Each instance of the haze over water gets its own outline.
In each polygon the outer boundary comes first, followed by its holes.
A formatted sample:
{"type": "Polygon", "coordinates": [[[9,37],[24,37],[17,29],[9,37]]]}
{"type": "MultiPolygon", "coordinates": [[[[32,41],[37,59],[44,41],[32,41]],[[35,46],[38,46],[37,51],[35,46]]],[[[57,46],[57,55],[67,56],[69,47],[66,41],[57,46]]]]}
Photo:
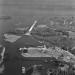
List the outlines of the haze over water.
{"type": "Polygon", "coordinates": [[[2,11],[2,13],[0,16],[2,16],[2,15],[5,16],[10,16],[12,17],[11,20],[4,21],[6,20],[2,21],[1,19],[2,23],[0,26],[1,29],[0,30],[2,29],[3,32],[5,32],[9,30],[14,29],[15,25],[13,25],[20,22],[24,24],[21,26],[30,25],[31,25],[35,19],[37,19],[43,16],[47,16],[45,15],[50,16],[57,16],[55,15],[59,16],[63,16],[74,15],[75,11],[75,1],[73,0],[2,0],[4,1],[0,0],[1,1],[3,2],[0,2],[0,11],[1,9],[0,14],[2,11]]]}

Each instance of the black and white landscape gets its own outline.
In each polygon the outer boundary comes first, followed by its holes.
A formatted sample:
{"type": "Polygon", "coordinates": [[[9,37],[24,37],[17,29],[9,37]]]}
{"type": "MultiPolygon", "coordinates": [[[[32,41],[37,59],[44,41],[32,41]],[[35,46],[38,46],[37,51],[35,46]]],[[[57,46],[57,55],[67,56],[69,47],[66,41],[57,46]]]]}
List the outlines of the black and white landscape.
{"type": "Polygon", "coordinates": [[[75,1],[73,0],[0,0],[0,75],[75,75],[75,1]]]}

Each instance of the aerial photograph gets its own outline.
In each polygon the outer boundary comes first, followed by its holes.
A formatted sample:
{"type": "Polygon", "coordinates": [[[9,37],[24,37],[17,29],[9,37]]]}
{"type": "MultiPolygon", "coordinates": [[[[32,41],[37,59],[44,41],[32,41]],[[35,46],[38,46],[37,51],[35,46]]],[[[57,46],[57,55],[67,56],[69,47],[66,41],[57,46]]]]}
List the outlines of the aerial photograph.
{"type": "Polygon", "coordinates": [[[75,75],[75,36],[75,0],[0,0],[0,75],[75,75]]]}

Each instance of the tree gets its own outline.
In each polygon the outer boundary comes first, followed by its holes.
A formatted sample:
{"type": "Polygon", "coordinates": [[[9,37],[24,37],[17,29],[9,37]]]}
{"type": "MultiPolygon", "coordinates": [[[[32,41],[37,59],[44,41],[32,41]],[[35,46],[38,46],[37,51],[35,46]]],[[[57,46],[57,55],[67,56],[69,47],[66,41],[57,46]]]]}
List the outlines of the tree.
{"type": "Polygon", "coordinates": [[[69,38],[63,37],[59,39],[57,43],[58,46],[66,50],[68,50],[72,48],[73,44],[73,40],[72,40],[69,38]]]}

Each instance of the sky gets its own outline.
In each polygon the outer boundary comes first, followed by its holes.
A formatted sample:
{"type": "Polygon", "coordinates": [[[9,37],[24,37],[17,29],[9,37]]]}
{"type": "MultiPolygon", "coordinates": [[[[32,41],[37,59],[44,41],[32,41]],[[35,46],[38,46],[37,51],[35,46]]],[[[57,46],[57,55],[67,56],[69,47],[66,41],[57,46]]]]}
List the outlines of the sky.
{"type": "Polygon", "coordinates": [[[29,13],[30,11],[31,13],[37,13],[38,14],[38,13],[48,13],[48,11],[52,11],[53,14],[55,12],[55,13],[58,13],[58,11],[63,11],[63,13],[62,14],[68,11],[70,11],[72,13],[72,11],[74,11],[75,8],[75,1],[74,0],[5,0],[3,1],[3,6],[4,8],[3,9],[4,9],[4,11],[3,12],[5,12],[4,14],[8,13],[8,10],[11,10],[9,11],[11,13],[10,11],[13,11],[13,12],[25,12],[25,13],[29,13]],[[6,8],[7,10],[5,10],[6,8]],[[5,12],[6,11],[6,12],[5,12]]]}
{"type": "MultiPolygon", "coordinates": [[[[2,16],[2,6],[0,6],[0,16],[2,16]]],[[[1,27],[1,20],[0,23],[0,32],[2,30],[1,27]]],[[[2,4],[2,0],[0,0],[0,4],[2,4]]]]}

